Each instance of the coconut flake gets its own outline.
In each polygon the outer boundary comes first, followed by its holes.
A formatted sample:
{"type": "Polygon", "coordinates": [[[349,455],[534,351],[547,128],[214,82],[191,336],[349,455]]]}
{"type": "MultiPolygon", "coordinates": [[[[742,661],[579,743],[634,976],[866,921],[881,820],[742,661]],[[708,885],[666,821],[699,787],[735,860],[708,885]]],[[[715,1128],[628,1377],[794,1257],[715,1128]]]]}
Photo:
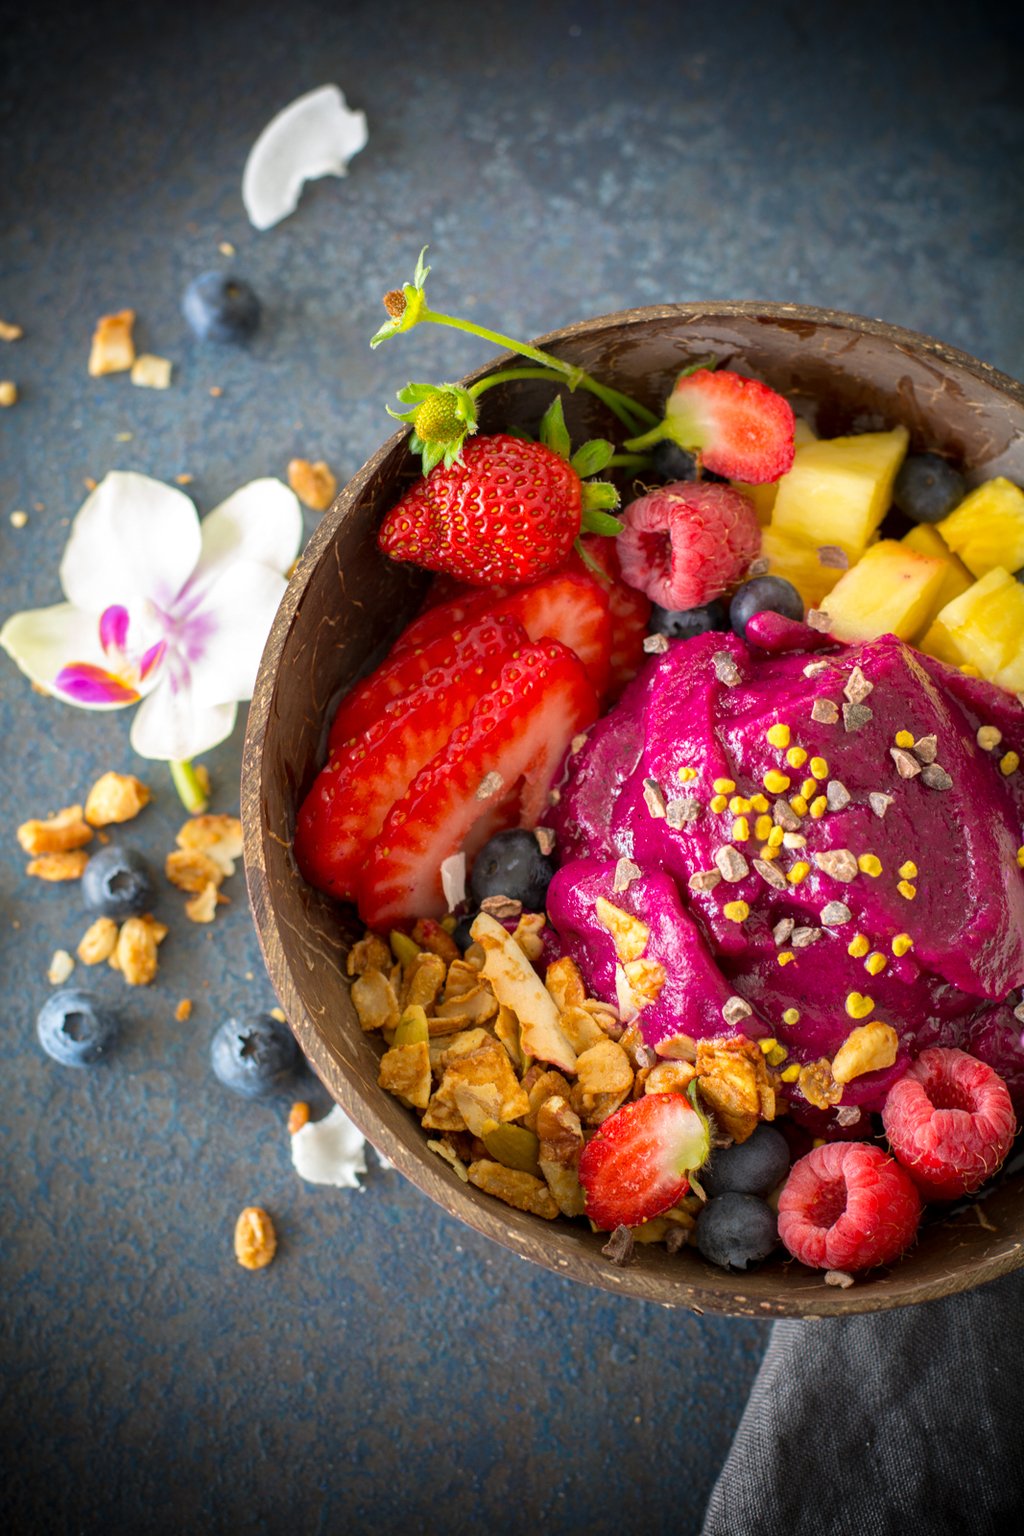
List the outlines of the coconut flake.
{"type": "Polygon", "coordinates": [[[328,175],[344,176],[350,159],[367,144],[368,134],[365,113],[348,109],[343,93],[337,85],[326,85],[301,96],[279,112],[261,132],[248,156],[243,174],[242,199],[251,223],[260,231],[271,227],[295,211],[305,182],[328,175]]]}
{"type": "Polygon", "coordinates": [[[466,880],[467,862],[465,853],[461,852],[445,858],[440,865],[440,875],[443,893],[449,913],[453,911],[466,899],[466,880]]]}
{"type": "Polygon", "coordinates": [[[359,1176],[366,1173],[365,1138],[337,1104],[325,1118],[316,1122],[309,1122],[291,1137],[290,1142],[293,1165],[300,1177],[309,1182],[344,1188],[360,1188],[359,1176]]]}

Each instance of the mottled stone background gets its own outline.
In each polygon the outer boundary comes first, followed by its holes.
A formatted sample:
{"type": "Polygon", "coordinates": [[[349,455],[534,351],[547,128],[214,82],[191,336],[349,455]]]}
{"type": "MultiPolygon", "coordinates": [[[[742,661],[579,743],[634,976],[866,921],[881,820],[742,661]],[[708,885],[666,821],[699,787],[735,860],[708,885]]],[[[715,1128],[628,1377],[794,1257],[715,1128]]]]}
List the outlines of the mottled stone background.
{"type": "MultiPolygon", "coordinates": [[[[836,306],[917,328],[1024,376],[1021,30],[991,6],[546,3],[335,3],[86,4],[0,6],[0,316],[25,326],[25,340],[0,349],[0,376],[17,380],[22,401],[0,415],[0,613],[58,600],[56,563],[87,478],[128,467],[168,479],[186,472],[203,511],[251,476],[283,473],[290,456],[325,457],[344,479],[391,430],[383,405],[408,377],[456,377],[488,356],[485,347],[446,332],[421,332],[370,354],[383,290],[409,277],[419,246],[431,243],[433,302],[525,336],[608,309],[667,300],[768,299],[836,306]],[[369,117],[370,141],[346,178],[313,185],[293,218],[263,235],[248,226],[238,192],[246,152],[269,116],[301,92],[334,80],[369,117]],[[224,265],[223,240],[264,301],[264,327],[247,351],[196,343],[179,317],[180,291],[194,274],[224,265]],[[161,394],[86,376],[89,336],[100,312],[136,307],[140,346],[174,359],[174,387],[161,394]]],[[[6,853],[0,859],[2,1110],[0,1517],[15,1532],[593,1532],[695,1530],[765,1342],[765,1324],[691,1317],[587,1291],[526,1265],[452,1223],[395,1174],[373,1166],[361,1194],[304,1186],[291,1170],[284,1123],[289,1099],[248,1106],[221,1089],[207,1070],[208,1037],[227,1014],[272,1005],[238,875],[213,929],[188,925],[170,888],[158,908],[171,927],[155,987],[131,994],[112,971],[89,980],[124,1009],[124,1048],[91,1073],[61,1069],[41,1054],[32,1027],[53,949],[74,946],[86,924],[75,889],[26,881],[12,832],[19,821],[69,802],[105,768],[135,769],[124,718],[80,714],[37,696],[0,657],[6,853]],[[269,1271],[245,1274],[230,1255],[235,1214],[254,1201],[274,1213],[282,1247],[269,1271]],[[183,996],[197,1004],[188,1024],[173,1019],[183,996]]],[[[182,815],[161,768],[144,767],[156,795],[131,836],[159,864],[182,815]]],[[[215,809],[236,809],[241,733],[210,756],[215,809]]]]}

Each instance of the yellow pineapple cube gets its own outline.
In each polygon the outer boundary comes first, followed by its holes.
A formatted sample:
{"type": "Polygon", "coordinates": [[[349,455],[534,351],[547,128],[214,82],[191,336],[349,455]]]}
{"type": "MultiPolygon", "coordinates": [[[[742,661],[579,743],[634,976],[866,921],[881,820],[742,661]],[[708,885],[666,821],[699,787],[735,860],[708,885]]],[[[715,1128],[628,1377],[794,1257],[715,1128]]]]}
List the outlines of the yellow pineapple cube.
{"type": "Polygon", "coordinates": [[[960,667],[968,663],[968,657],[961,650],[940,618],[936,617],[920,640],[914,642],[922,652],[952,666],[960,667]]]}
{"type": "Polygon", "coordinates": [[[968,494],[958,507],[936,526],[948,545],[976,577],[982,577],[997,566],[1013,572],[1024,566],[1024,491],[1004,477],[997,477],[982,484],[968,494]]]}
{"type": "Polygon", "coordinates": [[[872,639],[889,632],[907,641],[919,632],[925,624],[945,575],[945,561],[918,554],[896,540],[882,540],[872,545],[858,562],[842,575],[825,604],[829,619],[829,631],[844,642],[872,639]]]}
{"type": "MultiPolygon", "coordinates": [[[[931,610],[917,633],[921,634],[930,626],[940,610],[972,585],[972,576],[963,564],[950,550],[934,525],[917,524],[903,538],[902,543],[919,554],[943,560],[946,566],[942,582],[934,598],[931,610]]],[[[946,661],[952,658],[942,656],[946,661]]]]}
{"type": "MultiPolygon", "coordinates": [[[[780,480],[755,485],[738,481],[731,482],[733,487],[748,497],[753,504],[760,524],[765,527],[770,521],[777,493],[783,475],[780,480]]],[[[794,433],[794,440],[797,456],[804,445],[817,440],[813,429],[808,422],[798,417],[795,422],[794,433]]]]}
{"type": "Polygon", "coordinates": [[[818,547],[801,538],[793,537],[770,525],[762,530],[761,556],[769,560],[769,573],[791,582],[799,592],[807,608],[818,608],[837,583],[843,572],[842,568],[822,565],[818,547]]]}
{"type": "Polygon", "coordinates": [[[964,662],[974,666],[988,680],[1012,691],[1024,691],[1024,587],[1005,568],[995,567],[942,609],[933,627],[945,632],[964,662]]]}
{"type": "Polygon", "coordinates": [[[833,544],[843,549],[854,563],[859,559],[890,506],[893,482],[906,454],[909,438],[903,426],[888,431],[822,440],[805,445],[794,460],[793,468],[780,480],[772,515],[772,526],[791,536],[799,537],[816,546],[833,544]]]}

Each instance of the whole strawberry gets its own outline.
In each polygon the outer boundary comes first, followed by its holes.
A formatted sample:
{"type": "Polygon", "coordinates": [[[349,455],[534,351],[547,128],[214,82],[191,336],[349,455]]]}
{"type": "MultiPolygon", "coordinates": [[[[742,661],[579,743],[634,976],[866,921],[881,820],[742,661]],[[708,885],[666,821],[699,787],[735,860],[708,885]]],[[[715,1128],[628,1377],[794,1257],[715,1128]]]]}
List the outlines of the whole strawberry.
{"type": "Polygon", "coordinates": [[[472,437],[463,445],[461,458],[448,467],[438,464],[408,491],[385,518],[377,539],[384,553],[434,571],[442,571],[473,585],[519,584],[532,580],[563,563],[580,531],[583,496],[582,480],[570,463],[546,445],[501,434],[472,437]]]}

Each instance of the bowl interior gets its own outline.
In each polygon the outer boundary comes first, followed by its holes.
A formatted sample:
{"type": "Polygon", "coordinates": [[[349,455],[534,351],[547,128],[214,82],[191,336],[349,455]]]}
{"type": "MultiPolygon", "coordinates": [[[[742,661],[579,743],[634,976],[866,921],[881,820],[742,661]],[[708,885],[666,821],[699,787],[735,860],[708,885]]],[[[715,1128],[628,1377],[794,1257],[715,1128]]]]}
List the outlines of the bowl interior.
{"type": "MultiPolygon", "coordinates": [[[[661,1248],[642,1249],[630,1267],[618,1269],[600,1254],[605,1239],[572,1222],[548,1223],[512,1210],[460,1181],[427,1147],[414,1115],[376,1085],[380,1046],[362,1033],[344,980],[346,950],[361,931],[353,914],[304,884],[289,849],[297,806],[322,761],[325,727],[332,701],[372,664],[414,610],[425,579],[402,570],[378,555],[373,535],[381,515],[420,471],[398,433],[360,471],[324,517],[291,581],[264,654],[246,735],[242,795],[246,866],[253,912],[269,974],[302,1048],[335,1098],[381,1152],[430,1197],[473,1227],[518,1253],[577,1280],[669,1305],[747,1315],[823,1315],[880,1309],[937,1297],[994,1278],[1024,1262],[1024,1176],[1008,1178],[985,1199],[983,1225],[975,1209],[926,1226],[917,1247],[899,1265],[842,1291],[796,1265],[775,1261],[747,1276],[710,1267],[693,1248],[671,1257],[661,1248]]],[[[974,481],[999,473],[1024,483],[1024,389],[985,365],[919,335],[854,317],[788,306],[720,305],[645,308],[585,322],[542,340],[561,356],[658,408],[682,366],[707,355],[759,376],[811,411],[823,436],[906,424],[915,450],[930,448],[960,461],[974,481]]],[[[482,431],[518,426],[532,431],[551,396],[550,387],[530,381],[495,387],[483,397],[482,431]]],[[[615,425],[591,396],[581,390],[567,400],[566,417],[574,440],[611,431],[615,425]]]]}

